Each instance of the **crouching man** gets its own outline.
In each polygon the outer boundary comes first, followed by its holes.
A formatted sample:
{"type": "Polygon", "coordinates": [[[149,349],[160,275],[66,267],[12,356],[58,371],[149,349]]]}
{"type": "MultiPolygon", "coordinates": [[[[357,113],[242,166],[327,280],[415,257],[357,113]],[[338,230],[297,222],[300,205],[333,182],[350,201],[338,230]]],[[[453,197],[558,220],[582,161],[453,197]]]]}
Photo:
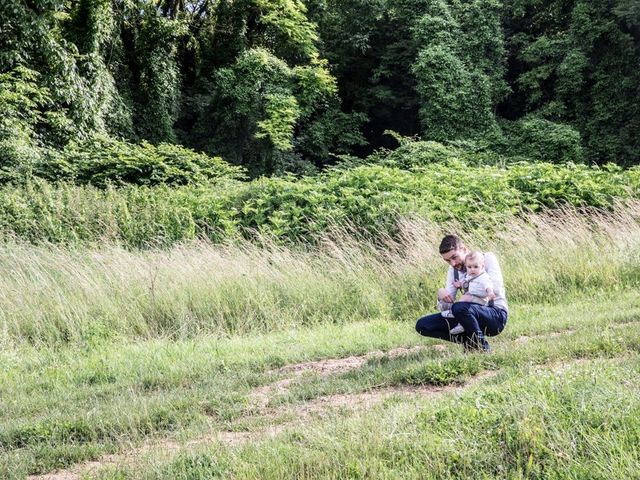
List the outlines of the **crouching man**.
{"type": "Polygon", "coordinates": [[[506,326],[508,315],[508,308],[501,270],[496,256],[490,252],[484,252],[484,270],[490,278],[491,292],[486,302],[464,301],[469,299],[468,295],[463,296],[461,301],[455,302],[457,291],[463,288],[467,271],[465,261],[470,251],[462,242],[460,238],[454,235],[448,235],[443,238],[439,248],[440,255],[449,265],[445,288],[438,289],[438,305],[442,312],[421,317],[417,322],[416,329],[420,335],[461,343],[467,351],[479,350],[489,352],[490,347],[486,337],[498,335],[506,326]]]}

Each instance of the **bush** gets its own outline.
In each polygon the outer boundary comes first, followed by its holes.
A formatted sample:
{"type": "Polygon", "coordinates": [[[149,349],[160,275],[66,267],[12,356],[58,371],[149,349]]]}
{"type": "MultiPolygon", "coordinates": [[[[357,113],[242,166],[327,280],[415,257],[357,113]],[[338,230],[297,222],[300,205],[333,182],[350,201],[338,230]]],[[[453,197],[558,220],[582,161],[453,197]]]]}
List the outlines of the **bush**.
{"type": "Polygon", "coordinates": [[[445,146],[441,143],[432,141],[409,141],[403,143],[396,149],[384,155],[381,159],[381,163],[390,166],[394,166],[404,169],[411,170],[417,167],[430,165],[434,163],[440,163],[460,159],[464,156],[464,152],[454,147],[445,146]]]}
{"type": "Polygon", "coordinates": [[[488,145],[470,141],[453,141],[446,145],[442,143],[433,141],[419,141],[395,136],[400,142],[400,146],[392,151],[380,151],[369,157],[371,163],[378,164],[410,170],[415,170],[421,167],[431,165],[436,163],[445,164],[449,162],[461,161],[470,166],[497,165],[507,163],[508,159],[489,149],[488,145]]]}
{"type": "Polygon", "coordinates": [[[246,175],[243,168],[230,165],[218,157],[211,157],[177,145],[162,143],[156,146],[146,142],[137,145],[103,136],[96,136],[84,141],[71,142],[62,151],[49,151],[43,160],[35,165],[34,171],[35,175],[54,181],[66,180],[81,184],[88,184],[104,187],[108,184],[130,184],[151,186],[160,184],[175,185],[197,184],[220,178],[241,179],[246,175]]]}
{"type": "Polygon", "coordinates": [[[539,160],[552,163],[581,162],[584,158],[581,142],[581,137],[579,132],[569,125],[553,122],[540,118],[529,116],[515,122],[503,122],[502,125],[505,136],[502,145],[496,145],[497,150],[506,155],[512,157],[519,156],[534,160],[539,160]]]}
{"type": "Polygon", "coordinates": [[[498,228],[506,218],[523,211],[563,205],[608,207],[618,198],[640,198],[640,168],[623,169],[617,166],[593,167],[582,165],[520,162],[503,168],[492,166],[472,167],[459,160],[451,159],[445,164],[424,165],[413,172],[381,165],[360,166],[347,170],[333,170],[314,177],[263,178],[252,182],[220,180],[210,184],[190,185],[173,188],[165,185],[96,188],[92,186],[54,185],[41,180],[28,182],[25,186],[6,186],[0,189],[0,231],[32,242],[83,243],[110,240],[130,246],[167,245],[183,240],[206,236],[216,242],[240,236],[255,238],[256,232],[271,235],[283,241],[313,241],[336,224],[348,224],[366,235],[394,234],[399,215],[419,214],[437,222],[455,221],[485,228],[498,228]]]}

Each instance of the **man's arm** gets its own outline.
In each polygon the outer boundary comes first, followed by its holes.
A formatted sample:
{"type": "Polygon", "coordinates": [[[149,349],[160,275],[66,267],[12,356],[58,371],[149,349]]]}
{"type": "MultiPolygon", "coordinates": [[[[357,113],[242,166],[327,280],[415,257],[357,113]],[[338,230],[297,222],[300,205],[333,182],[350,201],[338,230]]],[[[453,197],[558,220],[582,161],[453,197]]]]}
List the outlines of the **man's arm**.
{"type": "Polygon", "coordinates": [[[500,266],[496,257],[494,254],[489,252],[485,254],[485,269],[491,280],[492,285],[492,289],[495,295],[497,295],[503,291],[503,278],[500,266]]]}
{"type": "Polygon", "coordinates": [[[455,277],[453,268],[449,267],[446,280],[445,287],[440,289],[438,292],[438,299],[449,303],[453,303],[455,299],[458,289],[454,285],[455,277]]]}

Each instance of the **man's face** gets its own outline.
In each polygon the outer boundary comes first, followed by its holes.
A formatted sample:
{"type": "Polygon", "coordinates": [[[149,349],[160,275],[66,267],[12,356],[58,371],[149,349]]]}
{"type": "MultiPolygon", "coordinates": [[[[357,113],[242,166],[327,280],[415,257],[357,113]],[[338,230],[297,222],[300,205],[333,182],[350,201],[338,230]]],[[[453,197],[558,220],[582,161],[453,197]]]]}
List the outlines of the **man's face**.
{"type": "Polygon", "coordinates": [[[461,271],[464,269],[464,265],[465,259],[468,252],[465,246],[460,248],[441,254],[442,258],[446,262],[456,270],[461,271]]]}

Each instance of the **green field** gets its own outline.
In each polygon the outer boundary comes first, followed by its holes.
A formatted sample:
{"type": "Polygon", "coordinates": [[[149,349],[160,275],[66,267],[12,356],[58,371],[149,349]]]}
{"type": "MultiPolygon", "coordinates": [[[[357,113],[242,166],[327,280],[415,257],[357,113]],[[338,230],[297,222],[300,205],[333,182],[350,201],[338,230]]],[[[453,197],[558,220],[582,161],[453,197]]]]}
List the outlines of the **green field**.
{"type": "Polygon", "coordinates": [[[173,479],[640,479],[640,149],[640,0],[0,0],[0,480],[173,479]],[[415,321],[433,311],[448,268],[437,249],[444,235],[458,234],[470,249],[496,253],[503,272],[511,317],[501,335],[489,338],[491,352],[464,352],[462,346],[419,336],[415,321]]]}
{"type": "Polygon", "coordinates": [[[640,337],[634,332],[640,322],[640,225],[637,205],[632,203],[605,214],[586,216],[567,210],[511,221],[500,234],[465,236],[471,246],[482,245],[498,253],[504,270],[512,312],[505,332],[492,340],[493,355],[464,354],[458,346],[420,337],[413,328],[417,317],[432,310],[433,293],[444,275],[445,266],[434,251],[443,229],[414,219],[405,223],[402,240],[383,245],[331,240],[305,251],[276,246],[185,244],[166,251],[131,252],[107,245],[98,250],[7,244],[0,250],[2,337],[0,384],[0,476],[12,478],[231,478],[637,478],[640,400],[640,337]]]}

